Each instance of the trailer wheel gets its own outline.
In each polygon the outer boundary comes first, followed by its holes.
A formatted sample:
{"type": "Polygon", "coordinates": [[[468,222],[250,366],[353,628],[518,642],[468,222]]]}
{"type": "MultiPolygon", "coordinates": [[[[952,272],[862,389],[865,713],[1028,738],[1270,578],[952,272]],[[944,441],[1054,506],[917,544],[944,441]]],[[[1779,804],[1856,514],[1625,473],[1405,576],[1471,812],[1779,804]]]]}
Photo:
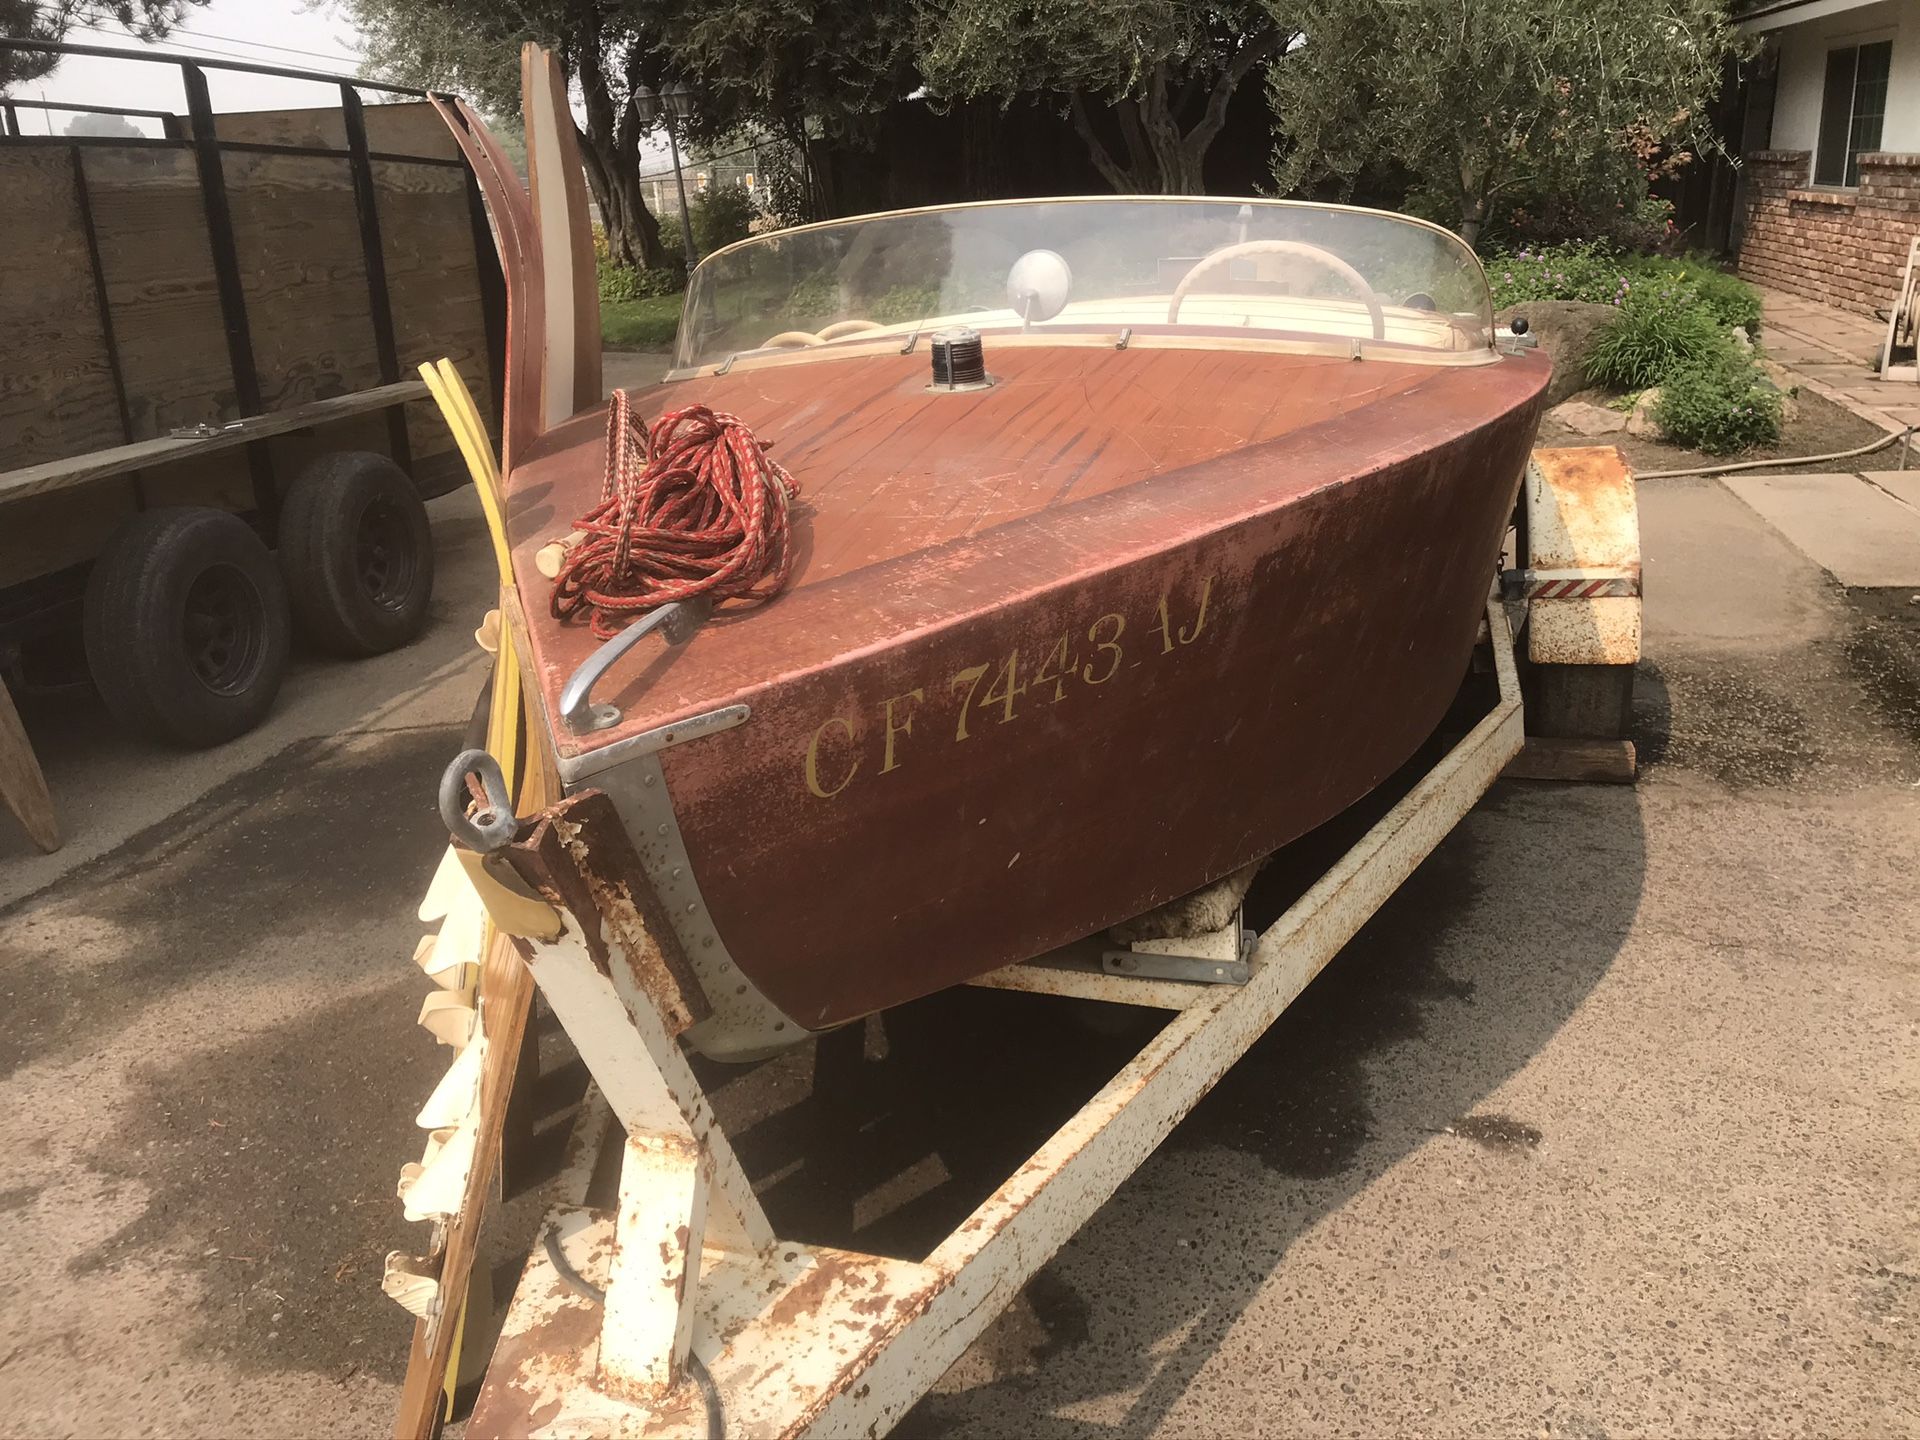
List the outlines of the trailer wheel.
{"type": "Polygon", "coordinates": [[[295,619],[304,635],[326,650],[346,656],[369,656],[395,649],[418,636],[426,623],[433,582],[433,550],[428,516],[409,477],[387,457],[367,452],[339,452],[314,460],[296,477],[283,502],[279,525],[279,552],[295,619]]]}
{"type": "Polygon", "coordinates": [[[124,724],[156,739],[192,748],[216,745],[252,729],[270,709],[288,666],[290,618],[284,585],[266,546],[244,521],[224,511],[193,507],[155,509],[136,516],[119,529],[93,567],[86,591],[83,620],[84,644],[90,671],[107,708],[124,724]]]}

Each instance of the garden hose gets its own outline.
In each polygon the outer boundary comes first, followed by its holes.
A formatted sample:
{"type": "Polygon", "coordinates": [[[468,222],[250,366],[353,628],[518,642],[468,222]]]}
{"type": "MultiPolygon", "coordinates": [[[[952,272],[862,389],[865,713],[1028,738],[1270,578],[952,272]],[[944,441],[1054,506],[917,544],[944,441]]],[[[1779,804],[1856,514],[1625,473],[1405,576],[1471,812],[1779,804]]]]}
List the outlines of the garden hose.
{"type": "MultiPolygon", "coordinates": [[[[1890,434],[1866,445],[1843,451],[1824,454],[1785,457],[1672,470],[1638,473],[1636,479],[1645,480],[1717,475],[1739,471],[1849,459],[1879,450],[1897,441],[1911,441],[1915,428],[1909,425],[1904,431],[1890,434]]],[[[1906,451],[1903,446],[1901,468],[1905,468],[1906,451]]]]}

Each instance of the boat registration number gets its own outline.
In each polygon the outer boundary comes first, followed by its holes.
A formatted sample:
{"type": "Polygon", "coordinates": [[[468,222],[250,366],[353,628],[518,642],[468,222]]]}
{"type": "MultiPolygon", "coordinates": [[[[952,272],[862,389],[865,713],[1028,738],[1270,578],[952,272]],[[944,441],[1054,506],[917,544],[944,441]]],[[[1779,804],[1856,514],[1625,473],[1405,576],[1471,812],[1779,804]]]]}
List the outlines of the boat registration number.
{"type": "Polygon", "coordinates": [[[962,668],[940,683],[916,686],[877,705],[864,728],[850,715],[834,715],[814,730],[804,751],[803,770],[807,792],[827,800],[844,792],[865,771],[877,776],[894,772],[932,745],[962,744],[1016,721],[1035,707],[1060,703],[1076,690],[1098,690],[1130,670],[1198,642],[1209,629],[1212,576],[1201,581],[1197,596],[1177,597],[1164,591],[1144,627],[1131,627],[1122,612],[1103,613],[1085,626],[1071,625],[1037,659],[1018,650],[962,668]]]}

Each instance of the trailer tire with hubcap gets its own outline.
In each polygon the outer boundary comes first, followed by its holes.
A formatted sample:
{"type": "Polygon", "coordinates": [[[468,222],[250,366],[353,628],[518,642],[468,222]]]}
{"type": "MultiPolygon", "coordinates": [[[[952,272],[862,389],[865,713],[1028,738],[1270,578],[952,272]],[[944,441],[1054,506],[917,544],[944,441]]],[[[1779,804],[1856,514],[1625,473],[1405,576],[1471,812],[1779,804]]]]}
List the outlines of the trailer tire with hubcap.
{"type": "Polygon", "coordinates": [[[388,457],[372,453],[347,451],[322,456],[303,468],[286,494],[279,521],[279,552],[294,617],[303,635],[332,653],[361,658],[392,650],[416,638],[426,624],[433,583],[433,548],[428,516],[410,477],[388,457]]]}
{"type": "Polygon", "coordinates": [[[146,510],[123,525],[94,564],[85,594],[83,628],[88,666],[107,708],[123,723],[153,738],[194,749],[218,744],[251,730],[268,712],[284,677],[289,657],[290,618],[285,587],[268,548],[247,523],[231,513],[208,508],[184,507],[146,510]]]}

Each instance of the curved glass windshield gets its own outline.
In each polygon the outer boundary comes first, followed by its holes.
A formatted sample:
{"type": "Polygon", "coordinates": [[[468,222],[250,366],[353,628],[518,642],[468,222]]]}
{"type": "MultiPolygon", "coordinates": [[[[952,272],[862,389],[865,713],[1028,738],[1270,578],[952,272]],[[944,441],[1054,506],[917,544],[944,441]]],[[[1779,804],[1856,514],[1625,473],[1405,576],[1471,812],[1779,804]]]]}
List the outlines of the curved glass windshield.
{"type": "Polygon", "coordinates": [[[1056,334],[1129,331],[1143,339],[1157,334],[1273,341],[1424,359],[1459,362],[1492,357],[1492,305],[1480,263],[1461,239],[1429,224],[1382,212],[1280,201],[1114,197],[984,203],[887,214],[801,227],[745,240],[709,256],[692,277],[678,340],[676,368],[705,367],[738,357],[832,346],[862,347],[949,325],[1056,334]]]}

